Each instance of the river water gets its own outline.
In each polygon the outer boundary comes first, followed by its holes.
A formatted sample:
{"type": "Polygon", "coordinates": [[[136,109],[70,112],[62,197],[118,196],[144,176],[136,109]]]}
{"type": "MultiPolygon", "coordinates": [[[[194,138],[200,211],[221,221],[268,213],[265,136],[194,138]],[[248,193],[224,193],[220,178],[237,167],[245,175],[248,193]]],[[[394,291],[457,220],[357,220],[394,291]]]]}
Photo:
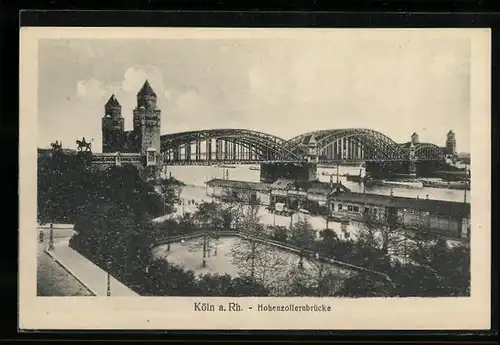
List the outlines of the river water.
{"type": "MultiPolygon", "coordinates": [[[[228,179],[250,182],[260,182],[260,170],[251,170],[249,165],[242,165],[234,168],[224,168],[212,166],[171,166],[167,168],[167,174],[170,174],[177,179],[182,181],[187,185],[197,188],[188,188],[190,192],[200,196],[205,196],[205,182],[215,178],[224,179],[227,170],[228,179]]],[[[426,187],[417,189],[413,188],[396,187],[392,187],[393,195],[396,196],[416,198],[416,197],[459,202],[463,202],[465,194],[468,203],[470,201],[470,191],[444,189],[438,188],[430,188],[426,187]]],[[[323,182],[328,182],[330,179],[329,174],[336,174],[336,168],[318,168],[318,179],[323,182]]],[[[341,182],[354,192],[363,192],[363,184],[349,181],[344,176],[340,176],[341,182]]],[[[391,187],[387,186],[376,186],[371,188],[366,187],[365,192],[375,194],[390,195],[391,191],[391,187]]],[[[358,175],[360,168],[351,166],[339,166],[339,175],[358,175]]]]}

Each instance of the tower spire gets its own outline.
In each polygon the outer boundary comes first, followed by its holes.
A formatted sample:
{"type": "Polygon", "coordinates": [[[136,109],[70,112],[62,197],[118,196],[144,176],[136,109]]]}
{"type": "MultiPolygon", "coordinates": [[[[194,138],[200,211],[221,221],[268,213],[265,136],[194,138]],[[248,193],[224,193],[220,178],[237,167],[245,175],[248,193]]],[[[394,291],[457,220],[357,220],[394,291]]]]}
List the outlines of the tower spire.
{"type": "Polygon", "coordinates": [[[145,96],[149,96],[153,95],[156,96],[156,94],[152,88],[148,80],[146,78],[146,80],[142,87],[139,91],[137,95],[138,97],[145,96]]]}
{"type": "Polygon", "coordinates": [[[116,97],[113,93],[105,105],[107,107],[121,107],[121,106],[116,97]]]}

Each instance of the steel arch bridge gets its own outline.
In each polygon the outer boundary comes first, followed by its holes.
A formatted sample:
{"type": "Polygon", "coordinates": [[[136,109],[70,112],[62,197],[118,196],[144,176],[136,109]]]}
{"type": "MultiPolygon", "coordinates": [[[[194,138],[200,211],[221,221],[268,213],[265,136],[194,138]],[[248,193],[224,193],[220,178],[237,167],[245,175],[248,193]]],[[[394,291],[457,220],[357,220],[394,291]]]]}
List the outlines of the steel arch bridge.
{"type": "Polygon", "coordinates": [[[443,151],[436,145],[429,143],[417,143],[412,147],[410,142],[401,144],[396,142],[384,134],[370,129],[349,128],[345,129],[322,130],[306,133],[287,140],[266,133],[243,129],[215,129],[183,132],[170,134],[161,136],[161,150],[164,162],[169,165],[209,165],[221,163],[232,164],[252,164],[270,162],[288,162],[299,163],[311,161],[311,157],[314,157],[313,161],[318,163],[359,162],[373,161],[377,162],[398,161],[402,162],[415,161],[439,161],[444,160],[443,151]]]}
{"type": "MultiPolygon", "coordinates": [[[[444,151],[438,146],[434,144],[430,143],[415,143],[415,154],[417,161],[444,161],[446,157],[444,151]]],[[[410,150],[411,142],[407,142],[409,143],[399,144],[404,152],[409,152],[410,150]]]]}
{"type": "Polygon", "coordinates": [[[273,135],[245,129],[211,129],[176,133],[161,136],[161,149],[164,162],[168,164],[201,165],[208,165],[217,163],[240,164],[250,164],[264,162],[302,162],[305,158],[291,150],[288,141],[273,135]]]}

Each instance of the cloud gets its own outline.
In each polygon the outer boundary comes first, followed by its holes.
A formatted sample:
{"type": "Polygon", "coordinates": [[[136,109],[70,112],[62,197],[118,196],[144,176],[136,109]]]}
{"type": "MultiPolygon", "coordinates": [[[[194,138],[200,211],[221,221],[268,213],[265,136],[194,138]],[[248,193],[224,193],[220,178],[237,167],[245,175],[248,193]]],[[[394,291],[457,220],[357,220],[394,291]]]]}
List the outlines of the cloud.
{"type": "Polygon", "coordinates": [[[103,84],[99,81],[94,79],[88,80],[81,80],[77,82],[77,94],[79,98],[91,100],[98,100],[104,97],[107,93],[106,89],[103,84]]]}
{"type": "Polygon", "coordinates": [[[136,94],[140,89],[147,79],[157,94],[164,93],[164,86],[162,72],[158,68],[151,66],[134,66],[127,69],[124,74],[124,79],[122,83],[122,88],[125,92],[130,93],[136,94]]]}
{"type": "Polygon", "coordinates": [[[169,100],[173,98],[174,96],[174,92],[176,92],[172,89],[165,89],[164,91],[164,95],[165,99],[169,100]]]}

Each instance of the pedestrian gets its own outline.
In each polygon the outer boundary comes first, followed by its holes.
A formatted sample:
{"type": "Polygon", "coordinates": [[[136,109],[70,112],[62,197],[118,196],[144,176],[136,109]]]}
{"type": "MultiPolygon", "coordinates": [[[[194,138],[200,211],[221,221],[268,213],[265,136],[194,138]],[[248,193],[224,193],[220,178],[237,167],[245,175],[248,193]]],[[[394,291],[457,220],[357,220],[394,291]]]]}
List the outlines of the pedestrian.
{"type": "Polygon", "coordinates": [[[39,242],[42,243],[44,242],[44,234],[42,230],[40,230],[39,233],[39,242]]]}

